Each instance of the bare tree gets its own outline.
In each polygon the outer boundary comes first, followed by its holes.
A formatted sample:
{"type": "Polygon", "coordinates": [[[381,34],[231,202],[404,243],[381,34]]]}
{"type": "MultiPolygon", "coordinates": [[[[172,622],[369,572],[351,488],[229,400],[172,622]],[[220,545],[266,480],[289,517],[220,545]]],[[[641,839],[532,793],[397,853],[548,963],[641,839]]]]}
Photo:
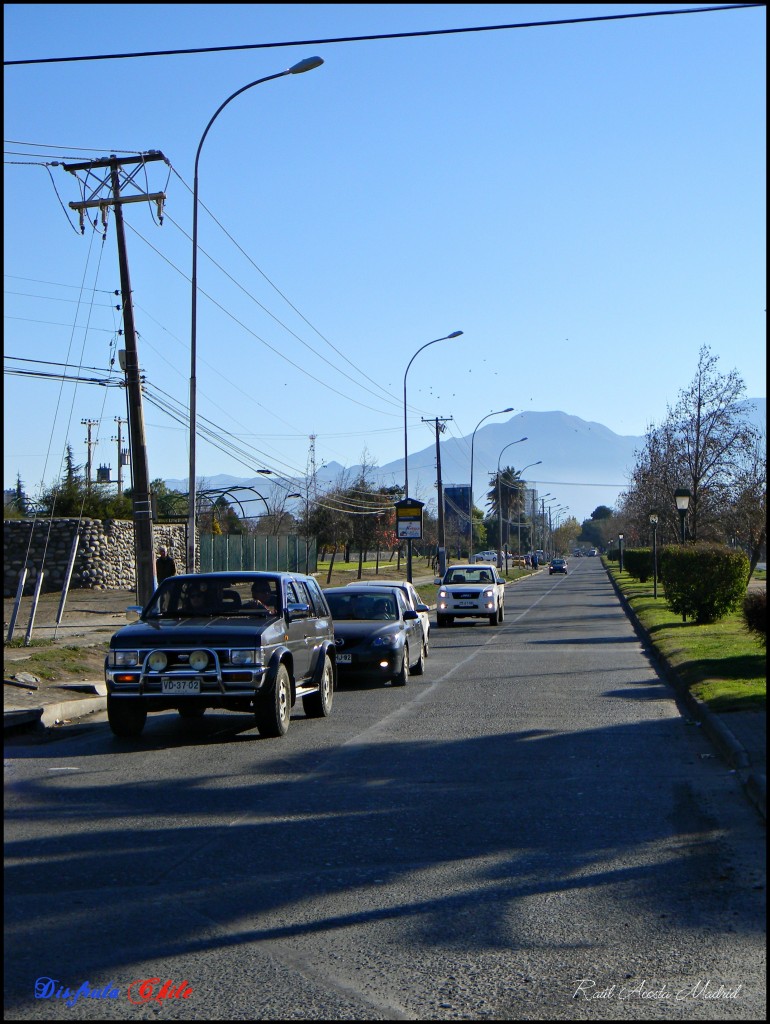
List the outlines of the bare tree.
{"type": "Polygon", "coordinates": [[[661,427],[650,427],[632,475],[632,486],[621,499],[622,513],[641,529],[650,512],[658,512],[664,534],[678,536],[674,491],[686,486],[691,493],[688,515],[689,535],[694,539],[725,539],[725,515],[730,506],[741,466],[746,464],[757,441],[757,431],[748,420],[740,400],[746,388],[736,370],[721,375],[717,370],[718,358],[711,355],[708,345],[700,349],[696,374],[688,388],[680,392],[676,406],[668,408],[667,417],[661,427]]]}

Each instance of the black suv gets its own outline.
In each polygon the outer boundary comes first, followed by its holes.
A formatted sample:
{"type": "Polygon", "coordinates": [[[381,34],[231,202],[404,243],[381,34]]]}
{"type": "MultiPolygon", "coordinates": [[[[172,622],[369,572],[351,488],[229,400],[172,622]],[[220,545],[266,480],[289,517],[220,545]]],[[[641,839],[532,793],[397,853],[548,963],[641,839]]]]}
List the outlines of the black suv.
{"type": "Polygon", "coordinates": [[[325,717],[330,715],[336,681],[336,662],[333,625],[328,605],[316,580],[310,576],[277,572],[218,572],[171,576],[160,585],[145,608],[131,606],[126,615],[132,622],[113,635],[105,663],[108,721],[114,734],[123,737],[140,735],[148,712],[176,709],[183,718],[200,718],[208,707],[253,713],[262,736],[283,736],[289,728],[291,709],[300,696],[307,717],[325,717]]]}

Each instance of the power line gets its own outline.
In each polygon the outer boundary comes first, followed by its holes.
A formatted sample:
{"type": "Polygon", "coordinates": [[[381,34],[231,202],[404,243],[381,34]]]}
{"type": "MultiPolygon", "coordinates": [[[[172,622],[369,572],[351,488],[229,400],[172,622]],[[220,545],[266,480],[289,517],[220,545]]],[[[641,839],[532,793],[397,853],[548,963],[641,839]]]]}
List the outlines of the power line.
{"type": "Polygon", "coordinates": [[[214,47],[189,48],[174,50],[140,51],[125,53],[25,59],[4,61],[5,66],[121,59],[144,57],[198,54],[312,45],[318,45],[426,37],[556,26],[689,14],[710,13],[720,11],[766,6],[759,3],[755,3],[677,10],[664,10],[611,15],[558,19],[487,26],[476,26],[447,29],[314,39],[306,39],[267,43],[259,43],[214,47]]]}

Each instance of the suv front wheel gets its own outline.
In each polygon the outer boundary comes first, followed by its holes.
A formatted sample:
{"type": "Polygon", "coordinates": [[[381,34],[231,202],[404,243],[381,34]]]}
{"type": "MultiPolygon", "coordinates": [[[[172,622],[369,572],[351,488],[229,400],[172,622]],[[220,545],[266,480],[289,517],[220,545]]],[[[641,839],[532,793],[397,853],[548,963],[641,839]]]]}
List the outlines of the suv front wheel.
{"type": "Polygon", "coordinates": [[[139,736],[145,726],[147,715],[147,709],[130,699],[116,699],[108,694],[107,699],[107,712],[109,725],[114,735],[125,738],[139,736]]]}
{"type": "Polygon", "coordinates": [[[255,702],[255,713],[256,725],[261,736],[268,737],[277,737],[285,735],[289,728],[291,708],[291,684],[289,674],[285,665],[281,664],[278,668],[274,681],[268,691],[264,695],[260,695],[255,702]]]}

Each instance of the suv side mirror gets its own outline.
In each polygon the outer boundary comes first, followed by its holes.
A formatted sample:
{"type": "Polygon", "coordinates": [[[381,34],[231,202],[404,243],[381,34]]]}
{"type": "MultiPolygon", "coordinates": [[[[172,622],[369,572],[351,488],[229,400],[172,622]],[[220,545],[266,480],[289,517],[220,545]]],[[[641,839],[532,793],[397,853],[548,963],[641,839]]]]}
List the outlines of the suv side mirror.
{"type": "Polygon", "coordinates": [[[419,618],[418,612],[412,609],[407,609],[403,615],[405,621],[417,619],[419,618]]]}
{"type": "Polygon", "coordinates": [[[142,606],[128,606],[125,613],[127,622],[132,623],[139,621],[143,610],[142,606]]]}
{"type": "Polygon", "coordinates": [[[305,603],[289,603],[286,608],[286,617],[287,621],[304,618],[308,618],[310,614],[310,606],[305,603]]]}
{"type": "Polygon", "coordinates": [[[442,578],[438,576],[434,578],[434,585],[440,585],[442,582],[442,578]]]}

